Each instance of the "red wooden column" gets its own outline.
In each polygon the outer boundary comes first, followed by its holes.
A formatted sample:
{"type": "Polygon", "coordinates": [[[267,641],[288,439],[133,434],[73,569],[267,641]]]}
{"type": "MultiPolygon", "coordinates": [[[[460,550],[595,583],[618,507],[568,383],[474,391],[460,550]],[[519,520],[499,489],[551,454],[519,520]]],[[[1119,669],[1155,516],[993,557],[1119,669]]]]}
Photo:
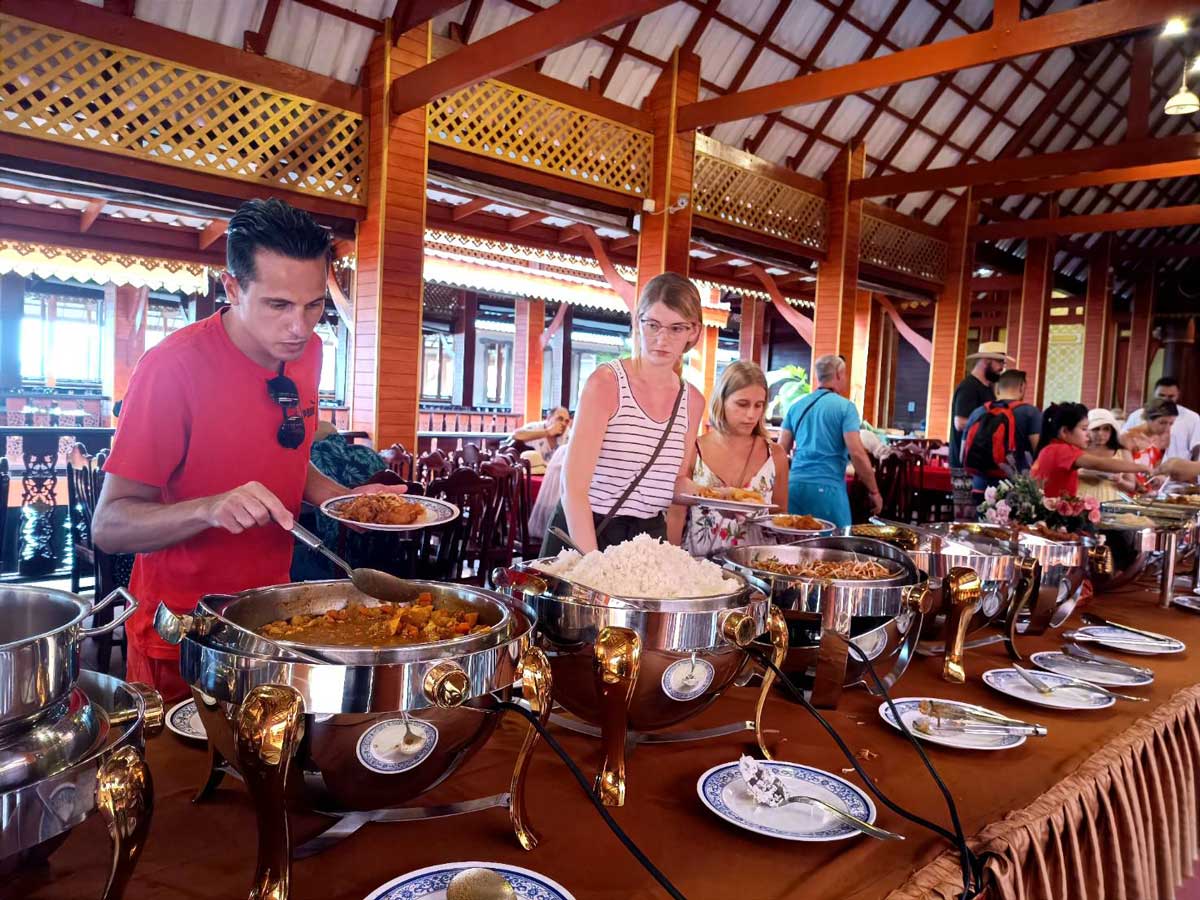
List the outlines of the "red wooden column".
{"type": "Polygon", "coordinates": [[[523,414],[525,423],[542,420],[542,395],[543,353],[541,342],[545,321],[545,305],[543,300],[517,299],[515,303],[516,334],[514,344],[513,395],[512,406],[513,412],[523,414]]]}
{"type": "Polygon", "coordinates": [[[767,301],[744,293],[741,298],[741,309],[739,335],[739,359],[752,362],[763,366],[764,332],[765,316],[767,301]]]}
{"type": "Polygon", "coordinates": [[[866,156],[865,145],[861,143],[842,149],[826,172],[827,196],[827,259],[819,264],[816,286],[813,359],[828,354],[842,354],[851,366],[853,362],[855,310],[858,288],[859,247],[863,204],[861,200],[850,200],[850,181],[864,177],[866,156]]]}
{"type": "Polygon", "coordinates": [[[1021,293],[1020,336],[1017,344],[1009,343],[1010,352],[1018,359],[1016,366],[1027,373],[1027,401],[1039,406],[1043,405],[1045,365],[1048,337],[1049,315],[1053,282],[1054,239],[1033,239],[1028,242],[1021,293]]]}
{"type": "Polygon", "coordinates": [[[1116,384],[1117,376],[1117,363],[1118,343],[1120,327],[1110,309],[1108,314],[1104,339],[1104,352],[1103,363],[1101,371],[1100,406],[1108,408],[1118,405],[1116,384]]]}
{"type": "Polygon", "coordinates": [[[873,302],[871,291],[856,290],[854,298],[852,340],[853,355],[848,357],[850,361],[850,398],[865,415],[866,405],[866,391],[869,367],[868,348],[871,331],[873,302]]]}
{"type": "Polygon", "coordinates": [[[1127,362],[1124,405],[1126,415],[1141,407],[1145,401],[1155,294],[1155,273],[1153,266],[1139,273],[1135,282],[1132,309],[1131,332],[1127,362]]]}
{"type": "Polygon", "coordinates": [[[865,385],[861,416],[877,427],[885,427],[880,424],[881,410],[881,399],[886,389],[885,383],[890,373],[885,367],[885,354],[884,338],[886,314],[880,305],[871,302],[870,307],[870,317],[869,330],[866,346],[866,362],[865,385]]]}
{"type": "Polygon", "coordinates": [[[423,261],[427,168],[426,111],[424,106],[395,117],[390,114],[390,91],[393,79],[424,65],[430,58],[431,31],[428,23],[400,36],[393,46],[389,29],[375,39],[368,56],[365,73],[369,99],[369,142],[367,182],[367,218],[359,224],[357,247],[358,270],[355,278],[353,387],[351,395],[351,429],[369,432],[377,448],[398,442],[411,449],[416,449],[422,351],[423,261]]]}
{"type": "Polygon", "coordinates": [[[638,294],[651,278],[668,271],[688,276],[692,212],[691,197],[695,147],[695,131],[676,132],[676,118],[678,107],[698,100],[700,77],[700,59],[695,54],[677,49],[648,96],[645,107],[653,115],[654,139],[650,197],[655,205],[654,214],[643,213],[638,255],[638,294]],[[686,205],[680,211],[669,211],[681,196],[686,198],[686,205]]]}
{"type": "Polygon", "coordinates": [[[113,374],[112,401],[122,400],[126,392],[134,367],[145,351],[146,321],[148,316],[149,288],[138,288],[127,284],[116,287],[115,296],[113,374]]]}
{"type": "Polygon", "coordinates": [[[948,440],[951,427],[951,404],[955,386],[964,374],[971,305],[970,285],[974,258],[974,244],[969,237],[969,230],[976,218],[977,204],[969,187],[947,217],[948,242],[946,272],[943,290],[935,307],[926,420],[926,436],[931,439],[948,440]]]}
{"type": "Polygon", "coordinates": [[[1006,291],[1007,300],[1006,345],[1010,353],[1014,353],[1019,345],[1021,329],[1021,306],[1019,294],[1013,291],[1006,291]]]}
{"type": "Polygon", "coordinates": [[[1105,234],[1098,240],[1089,257],[1089,269],[1085,305],[1084,338],[1084,353],[1081,395],[1081,402],[1090,408],[1104,406],[1102,385],[1105,369],[1112,364],[1109,356],[1110,281],[1111,235],[1105,234]]]}

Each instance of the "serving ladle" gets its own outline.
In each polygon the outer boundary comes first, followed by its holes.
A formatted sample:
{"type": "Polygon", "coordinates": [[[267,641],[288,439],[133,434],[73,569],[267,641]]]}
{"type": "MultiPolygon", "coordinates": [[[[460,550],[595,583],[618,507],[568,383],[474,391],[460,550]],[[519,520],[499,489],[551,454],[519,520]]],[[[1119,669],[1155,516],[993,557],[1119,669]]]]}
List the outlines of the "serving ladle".
{"type": "Polygon", "coordinates": [[[322,539],[296,522],[290,530],[291,534],[307,547],[320,553],[345,572],[357,590],[364,594],[385,602],[401,603],[412,599],[412,592],[405,581],[395,576],[377,569],[352,567],[342,558],[325,546],[322,539]]]}

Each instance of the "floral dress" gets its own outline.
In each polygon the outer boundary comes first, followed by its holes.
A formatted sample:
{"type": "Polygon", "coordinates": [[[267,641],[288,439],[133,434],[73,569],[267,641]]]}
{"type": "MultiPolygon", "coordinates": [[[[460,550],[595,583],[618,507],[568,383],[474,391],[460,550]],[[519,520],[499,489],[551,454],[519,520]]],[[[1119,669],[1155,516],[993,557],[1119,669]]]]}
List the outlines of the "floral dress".
{"type": "MultiPolygon", "coordinates": [[[[749,543],[751,527],[747,523],[745,514],[714,509],[703,505],[689,506],[683,545],[693,556],[709,556],[726,548],[749,543]]],[[[775,460],[770,454],[755,474],[741,487],[761,493],[769,502],[773,493],[776,474],[775,460]]],[[[701,455],[697,453],[691,477],[696,484],[703,487],[729,487],[707,466],[701,455]]]]}

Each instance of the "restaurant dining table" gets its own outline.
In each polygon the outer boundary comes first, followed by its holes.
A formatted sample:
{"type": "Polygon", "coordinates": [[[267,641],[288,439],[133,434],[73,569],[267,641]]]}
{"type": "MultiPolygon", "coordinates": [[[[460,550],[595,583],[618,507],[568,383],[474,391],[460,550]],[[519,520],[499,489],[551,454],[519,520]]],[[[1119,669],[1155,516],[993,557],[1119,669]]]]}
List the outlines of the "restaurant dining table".
{"type": "MultiPolygon", "coordinates": [[[[968,682],[957,686],[940,680],[941,659],[917,656],[894,696],[932,696],[979,703],[1005,714],[1046,724],[1050,735],[1004,751],[961,751],[926,745],[929,756],[954,795],[965,832],[985,862],[989,898],[1115,898],[1166,900],[1197,857],[1197,772],[1200,766],[1200,675],[1189,651],[1173,656],[1131,658],[1154,669],[1156,681],[1137,690],[1149,703],[1120,702],[1104,710],[1070,712],[1031,706],[988,689],[980,679],[985,670],[1010,665],[1000,644],[967,653],[968,682]]],[[[700,742],[639,746],[629,757],[627,804],[611,813],[689,900],[823,900],[941,900],[961,893],[957,857],[948,843],[879,804],[878,825],[906,835],[902,842],[880,842],[862,836],[828,843],[794,843],[745,832],[711,815],[697,799],[697,778],[708,769],[752,750],[751,735],[742,734],[700,742]]],[[[667,896],[608,831],[559,760],[542,744],[531,769],[529,808],[542,842],[532,853],[518,849],[504,813],[497,809],[419,822],[372,824],[319,855],[293,863],[292,900],[360,900],[378,886],[406,872],[446,861],[499,861],[537,870],[562,884],[579,900],[655,900],[667,896]]],[[[147,845],[126,894],[127,900],[212,900],[247,896],[255,854],[255,817],[243,787],[229,778],[211,800],[194,805],[190,800],[206,771],[204,747],[166,732],[149,743],[148,755],[157,797],[147,845]]],[[[949,827],[945,804],[907,739],[881,722],[877,701],[860,689],[844,693],[839,709],[825,713],[879,788],[911,811],[949,827]]],[[[25,872],[0,893],[29,900],[75,900],[100,896],[108,866],[108,841],[98,816],[71,833],[46,866],[25,872]]],[[[779,759],[816,766],[860,783],[832,741],[803,708],[775,693],[765,711],[779,759]]],[[[468,799],[505,790],[524,725],[507,721],[482,751],[421,802],[428,804],[468,799]]],[[[1151,590],[1094,598],[1091,610],[1173,636],[1200,648],[1200,616],[1158,608],[1151,590]]],[[[687,728],[753,718],[754,690],[734,688],[687,728]]],[[[591,773],[599,760],[598,743],[556,728],[567,750],[591,773]]],[[[1021,642],[1027,651],[1060,647],[1063,639],[1053,633],[1021,642]]],[[[314,831],[312,816],[294,819],[298,842],[314,831]]]]}

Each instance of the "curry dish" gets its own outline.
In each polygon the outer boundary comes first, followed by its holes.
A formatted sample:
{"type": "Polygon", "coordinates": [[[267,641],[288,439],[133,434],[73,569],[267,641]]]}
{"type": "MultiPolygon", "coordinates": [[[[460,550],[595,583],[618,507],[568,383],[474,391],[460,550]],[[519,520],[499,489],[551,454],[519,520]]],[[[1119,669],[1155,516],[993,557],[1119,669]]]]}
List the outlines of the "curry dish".
{"type": "Polygon", "coordinates": [[[259,633],[268,638],[329,646],[390,646],[441,641],[487,630],[490,626],[477,624],[478,613],[433,608],[431,594],[422,593],[414,603],[381,603],[377,606],[355,605],[317,615],[303,614],[269,623],[259,628],[259,633]]]}
{"type": "Polygon", "coordinates": [[[341,518],[366,524],[385,525],[412,525],[423,517],[425,509],[421,504],[406,501],[399,495],[387,493],[373,493],[358,496],[336,506],[334,511],[341,518]]]}

